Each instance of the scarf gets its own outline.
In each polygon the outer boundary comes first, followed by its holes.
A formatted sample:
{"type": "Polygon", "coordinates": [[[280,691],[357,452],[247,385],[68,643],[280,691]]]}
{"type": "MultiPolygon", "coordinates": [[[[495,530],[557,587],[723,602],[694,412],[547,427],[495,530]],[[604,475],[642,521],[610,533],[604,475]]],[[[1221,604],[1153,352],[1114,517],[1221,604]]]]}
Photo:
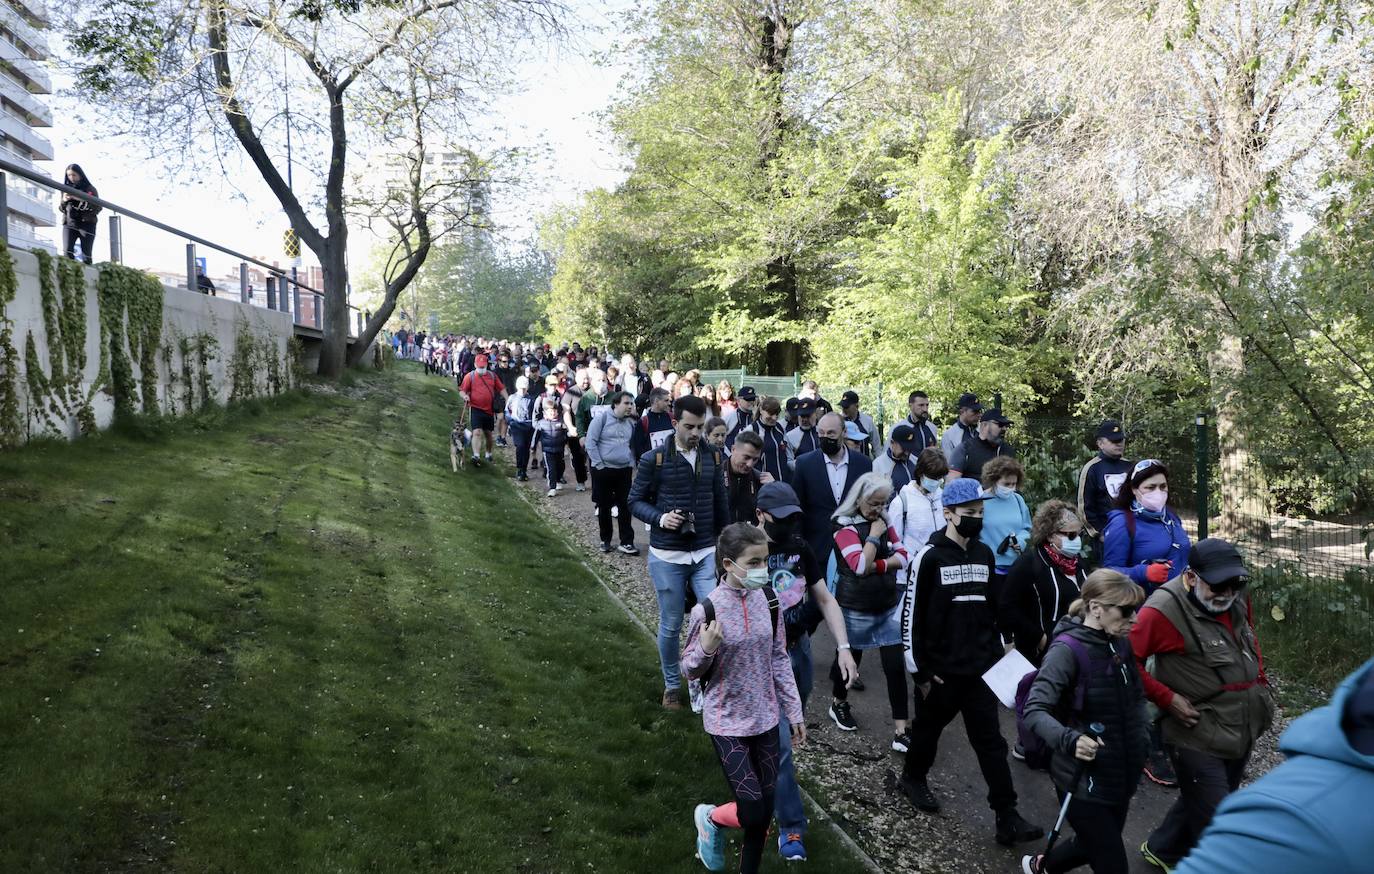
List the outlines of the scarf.
{"type": "Polygon", "coordinates": [[[1050,563],[1071,579],[1076,579],[1076,575],[1078,564],[1078,558],[1065,556],[1047,546],[1043,546],[1042,551],[1050,563]]]}

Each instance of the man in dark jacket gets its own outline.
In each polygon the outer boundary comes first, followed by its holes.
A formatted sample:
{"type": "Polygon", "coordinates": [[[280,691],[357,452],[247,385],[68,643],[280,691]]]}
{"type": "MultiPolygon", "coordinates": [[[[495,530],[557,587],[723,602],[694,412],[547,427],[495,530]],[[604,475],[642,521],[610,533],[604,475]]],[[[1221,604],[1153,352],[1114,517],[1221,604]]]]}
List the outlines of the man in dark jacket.
{"type": "Polygon", "coordinates": [[[1015,457],[1015,451],[1004,439],[1005,432],[1013,423],[1004,416],[998,408],[983,413],[977,427],[979,436],[962,442],[949,459],[950,478],[966,477],[976,480],[981,478],[984,465],[993,458],[1001,456],[1015,457]]]}
{"type": "Polygon", "coordinates": [[[756,496],[763,485],[775,481],[771,474],[757,468],[757,463],[763,452],[763,439],[756,434],[746,431],[739,435],[725,467],[727,494],[733,522],[756,523],[756,496]]]}
{"type": "Polygon", "coordinates": [[[673,437],[641,456],[628,500],[634,517],[651,525],[648,567],[657,598],[660,616],[658,642],[665,688],[661,702],[666,709],[681,709],[680,636],[687,586],[691,586],[698,601],[704,600],[715,587],[714,558],[716,539],[730,520],[721,453],[704,444],[702,435],[707,409],[701,397],[685,396],[676,400],[673,437]]]}
{"type": "Polygon", "coordinates": [[[899,786],[914,806],[925,812],[938,812],[940,804],[926,782],[943,728],[960,712],[988,789],[988,801],[996,816],[996,840],[1003,845],[1038,839],[1044,830],[1025,821],[1016,809],[1017,797],[1008,762],[1008,747],[1000,732],[997,699],[981,677],[1004,654],[987,590],[996,564],[991,550],[980,541],[984,496],[975,479],[957,479],[944,488],[941,501],[947,524],[913,560],[913,574],[903,606],[902,626],[908,671],[912,672],[924,702],[919,706],[899,786]]]}
{"type": "Polygon", "coordinates": [[[1275,706],[1250,616],[1249,600],[1242,593],[1250,577],[1235,546],[1218,538],[1206,538],[1191,546],[1187,570],[1151,593],[1131,633],[1131,642],[1148,698],[1164,712],[1161,724],[1164,746],[1177,772],[1180,795],[1160,825],[1141,846],[1141,855],[1151,864],[1167,871],[1191,851],[1222,800],[1239,786],[1254,743],[1271,725],[1275,706]],[[1146,672],[1146,659],[1154,657],[1154,671],[1146,672]]]}
{"type": "Polygon", "coordinates": [[[1101,551],[1101,534],[1105,529],[1110,512],[1116,508],[1116,500],[1123,484],[1130,475],[1132,464],[1123,457],[1126,435],[1119,423],[1113,420],[1104,420],[1095,434],[1099,454],[1087,462],[1079,472],[1078,513],[1087,525],[1086,533],[1093,545],[1092,556],[1096,563],[1100,563],[1101,551]]]}
{"type": "Polygon", "coordinates": [[[797,458],[791,482],[803,511],[803,536],[824,568],[832,552],[834,529],[831,517],[855,481],[872,470],[872,461],[861,453],[848,449],[842,441],[844,423],[838,414],[829,413],[822,417],[816,429],[820,448],[797,458]]]}

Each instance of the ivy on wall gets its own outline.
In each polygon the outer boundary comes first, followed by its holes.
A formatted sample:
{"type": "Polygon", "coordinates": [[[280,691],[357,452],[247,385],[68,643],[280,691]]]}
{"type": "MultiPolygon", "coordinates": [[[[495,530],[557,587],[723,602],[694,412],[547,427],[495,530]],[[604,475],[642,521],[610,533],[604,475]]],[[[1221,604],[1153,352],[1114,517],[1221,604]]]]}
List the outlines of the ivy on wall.
{"type": "Polygon", "coordinates": [[[29,419],[48,433],[65,434],[69,422],[74,416],[82,433],[91,434],[96,427],[92,402],[102,383],[97,381],[83,394],[82,385],[86,364],[86,303],[84,271],[80,264],[69,260],[56,260],[45,250],[33,250],[37,259],[41,310],[47,339],[48,365],[46,375],[39,360],[33,331],[27,333],[25,347],[25,376],[30,400],[29,419]]]}
{"type": "Polygon", "coordinates": [[[13,324],[7,316],[7,307],[17,296],[17,280],[13,261],[5,244],[0,241],[0,448],[8,448],[19,445],[22,438],[21,418],[19,409],[17,379],[19,362],[17,350],[13,341],[13,324]]]}
{"type": "Polygon", "coordinates": [[[106,263],[100,266],[97,287],[100,314],[102,359],[108,350],[109,371],[108,390],[114,401],[116,418],[134,413],[136,388],[133,376],[131,355],[139,361],[140,378],[137,390],[143,413],[150,415],[158,414],[156,357],[162,333],[163,287],[154,276],[118,264],[106,263]]]}

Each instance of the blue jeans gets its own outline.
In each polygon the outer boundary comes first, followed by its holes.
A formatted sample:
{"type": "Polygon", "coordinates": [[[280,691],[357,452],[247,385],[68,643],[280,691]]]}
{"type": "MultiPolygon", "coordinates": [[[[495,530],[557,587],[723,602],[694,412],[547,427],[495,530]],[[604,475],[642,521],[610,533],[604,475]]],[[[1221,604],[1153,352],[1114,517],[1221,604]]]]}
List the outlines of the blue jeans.
{"type": "Polygon", "coordinates": [[[660,616],[658,635],[658,644],[665,689],[681,689],[680,640],[687,586],[690,584],[699,602],[704,600],[715,587],[715,573],[714,554],[694,564],[676,564],[664,561],[651,553],[648,560],[649,573],[655,590],[660,616]]]}
{"type": "MultiPolygon", "coordinates": [[[[806,834],[807,824],[803,803],[794,765],[790,735],[790,725],[785,711],[780,711],[779,742],[780,754],[774,805],[780,839],[785,840],[788,833],[806,834]]],[[[789,652],[794,675],[804,710],[813,684],[814,671],[811,657],[809,636],[804,635],[789,652]]]]}

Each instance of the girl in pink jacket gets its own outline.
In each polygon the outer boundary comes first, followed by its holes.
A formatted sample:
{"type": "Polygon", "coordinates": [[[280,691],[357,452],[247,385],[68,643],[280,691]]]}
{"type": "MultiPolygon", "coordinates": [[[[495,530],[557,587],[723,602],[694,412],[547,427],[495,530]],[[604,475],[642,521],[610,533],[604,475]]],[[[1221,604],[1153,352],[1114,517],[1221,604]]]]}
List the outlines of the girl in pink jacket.
{"type": "Polygon", "coordinates": [[[775,598],[769,598],[768,543],[763,530],[740,522],[724,529],[717,544],[716,561],[720,584],[707,598],[715,618],[707,622],[705,604],[698,604],[691,613],[687,645],[682,657],[682,671],[688,678],[702,681],[704,692],[703,722],[720,760],[735,802],[718,806],[702,804],[695,807],[694,822],[697,833],[697,855],[709,871],[724,870],[723,828],[743,828],[740,872],[753,874],[759,870],[767,829],[773,813],[779,754],[777,727],[780,707],[786,711],[794,747],[805,742],[802,708],[785,644],[786,636],[775,598]]]}

